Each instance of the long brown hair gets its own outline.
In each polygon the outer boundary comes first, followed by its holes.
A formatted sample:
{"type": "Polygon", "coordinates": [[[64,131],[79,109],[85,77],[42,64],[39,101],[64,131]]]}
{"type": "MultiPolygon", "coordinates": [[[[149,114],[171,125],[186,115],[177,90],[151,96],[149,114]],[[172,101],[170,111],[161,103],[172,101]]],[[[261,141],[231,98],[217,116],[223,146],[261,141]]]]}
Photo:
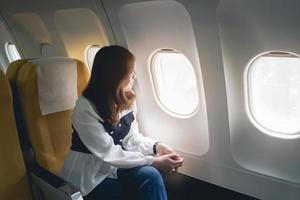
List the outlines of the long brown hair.
{"type": "Polygon", "coordinates": [[[90,81],[83,93],[83,97],[84,96],[95,105],[97,111],[101,118],[115,125],[119,122],[119,115],[121,111],[131,108],[135,99],[135,95],[133,91],[128,92],[124,91],[124,81],[128,80],[131,74],[134,70],[134,63],[135,59],[133,54],[130,51],[123,47],[115,45],[112,46],[107,46],[100,49],[96,54],[93,64],[90,81]]]}

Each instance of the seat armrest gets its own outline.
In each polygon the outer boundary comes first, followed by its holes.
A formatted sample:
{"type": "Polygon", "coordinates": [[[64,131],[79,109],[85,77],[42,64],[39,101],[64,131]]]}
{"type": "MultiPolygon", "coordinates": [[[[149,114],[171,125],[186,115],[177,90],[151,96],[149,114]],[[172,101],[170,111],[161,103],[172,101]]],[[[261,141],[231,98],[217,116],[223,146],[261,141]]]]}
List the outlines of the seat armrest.
{"type": "Polygon", "coordinates": [[[63,186],[68,183],[67,182],[61,178],[55,175],[41,167],[37,165],[36,165],[32,171],[35,175],[44,180],[53,187],[58,188],[63,186]]]}
{"type": "MultiPolygon", "coordinates": [[[[59,200],[83,200],[82,196],[79,190],[61,178],[53,174],[39,166],[38,166],[34,168],[30,174],[31,181],[35,188],[37,188],[41,191],[43,198],[43,199],[52,200],[52,199],[59,200]]],[[[39,199],[40,197],[36,198],[39,199]]]]}

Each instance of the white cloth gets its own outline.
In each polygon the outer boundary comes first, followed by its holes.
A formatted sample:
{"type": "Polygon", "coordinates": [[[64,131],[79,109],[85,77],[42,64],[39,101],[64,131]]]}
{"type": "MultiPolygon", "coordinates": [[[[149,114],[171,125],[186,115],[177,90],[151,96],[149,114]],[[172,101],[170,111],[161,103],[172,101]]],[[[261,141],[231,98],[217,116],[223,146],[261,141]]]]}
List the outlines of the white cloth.
{"type": "Polygon", "coordinates": [[[37,78],[38,82],[39,102],[41,113],[43,115],[45,115],[74,108],[77,97],[78,99],[77,88],[77,66],[75,60],[68,58],[56,57],[54,58],[43,58],[30,61],[37,66],[37,78]]]}
{"type": "MultiPolygon", "coordinates": [[[[91,191],[108,176],[116,178],[116,174],[117,168],[130,168],[139,166],[152,164],[154,158],[153,156],[153,146],[155,141],[150,138],[146,137],[139,133],[138,124],[136,119],[132,122],[130,130],[128,134],[123,140],[123,145],[128,151],[123,150],[120,145],[115,145],[112,138],[105,130],[99,120],[103,121],[97,113],[92,103],[88,101],[84,96],[78,97],[72,119],[73,125],[82,141],[92,154],[88,154],[75,151],[70,151],[64,164],[64,167],[60,175],[67,181],[71,183],[76,187],[79,188],[83,196],[87,194],[91,191]]],[[[121,113],[120,117],[121,117],[132,111],[132,109],[121,113]]],[[[136,116],[136,107],[134,107],[133,112],[136,116]]]]}

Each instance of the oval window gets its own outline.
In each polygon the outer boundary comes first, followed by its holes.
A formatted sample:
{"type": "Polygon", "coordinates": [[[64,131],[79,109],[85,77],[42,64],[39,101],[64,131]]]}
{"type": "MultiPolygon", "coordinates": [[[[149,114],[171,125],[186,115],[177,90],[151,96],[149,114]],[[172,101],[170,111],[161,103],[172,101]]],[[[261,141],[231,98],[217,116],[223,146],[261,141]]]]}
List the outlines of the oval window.
{"type": "Polygon", "coordinates": [[[5,48],[7,56],[8,59],[10,63],[16,60],[22,59],[21,58],[21,57],[17,48],[15,44],[9,42],[5,44],[5,48]]]}
{"type": "Polygon", "coordinates": [[[86,50],[85,58],[86,60],[86,64],[89,66],[90,70],[92,69],[94,58],[96,54],[98,51],[99,49],[100,51],[101,46],[97,45],[93,45],[89,46],[86,50]]]}
{"type": "Polygon", "coordinates": [[[294,138],[299,136],[300,128],[300,59],[298,55],[292,53],[282,52],[272,52],[270,53],[264,54],[257,57],[250,63],[246,71],[245,77],[246,91],[247,106],[250,118],[256,127],[260,129],[263,132],[275,137],[286,138],[294,138]]]}
{"type": "Polygon", "coordinates": [[[197,109],[199,101],[197,83],[195,74],[194,69],[190,61],[181,53],[177,51],[170,49],[162,49],[155,52],[151,60],[151,69],[153,81],[155,87],[156,95],[160,103],[166,111],[170,113],[179,117],[188,117],[195,113],[197,109]]]}

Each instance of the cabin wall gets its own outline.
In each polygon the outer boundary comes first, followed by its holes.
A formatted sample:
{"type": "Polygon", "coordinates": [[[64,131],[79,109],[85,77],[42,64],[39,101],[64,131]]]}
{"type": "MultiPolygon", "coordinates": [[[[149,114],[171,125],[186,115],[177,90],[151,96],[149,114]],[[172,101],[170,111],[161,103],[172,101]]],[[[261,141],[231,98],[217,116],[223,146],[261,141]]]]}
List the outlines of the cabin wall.
{"type": "MultiPolygon", "coordinates": [[[[185,161],[179,172],[230,189],[261,199],[299,199],[300,193],[299,158],[298,153],[300,139],[286,140],[272,137],[263,133],[252,125],[246,114],[244,102],[243,73],[249,61],[262,52],[273,50],[291,51],[299,54],[299,18],[300,2],[296,0],[179,0],[147,1],[129,0],[61,0],[56,2],[32,0],[22,2],[15,0],[0,0],[1,13],[13,36],[7,36],[7,40],[16,38],[16,42],[25,58],[31,58],[45,56],[69,56],[85,61],[84,52],[89,45],[119,44],[127,47],[136,55],[138,76],[135,88],[137,94],[140,126],[141,131],[146,135],[167,143],[183,154],[185,161]],[[170,115],[163,110],[156,97],[151,78],[149,62],[153,52],[160,48],[174,48],[183,53],[192,62],[197,79],[199,99],[199,108],[193,116],[186,118],[180,118],[170,115]],[[48,54],[42,55],[44,45],[48,54]],[[83,13],[89,20],[80,18],[83,13]],[[149,12],[154,8],[158,13],[149,12]],[[176,24],[177,19],[181,24],[176,24]],[[158,22],[160,17],[164,19],[158,22]]],[[[0,32],[1,37],[7,33],[0,32]]],[[[0,56],[3,55],[0,47],[0,56]]]]}
{"type": "MultiPolygon", "coordinates": [[[[253,165],[259,164],[277,162],[275,158],[276,154],[271,157],[267,155],[262,156],[263,161],[254,161],[251,157],[260,153],[256,147],[256,143],[246,143],[251,141],[233,134],[234,129],[229,126],[229,116],[228,109],[236,109],[243,110],[243,107],[228,107],[227,101],[243,90],[241,85],[238,92],[234,90],[234,86],[228,84],[228,78],[224,71],[224,67],[227,61],[227,56],[230,52],[230,61],[237,60],[247,48],[242,48],[246,41],[241,40],[235,40],[243,37],[237,30],[243,31],[242,34],[246,33],[246,27],[251,25],[245,23],[240,27],[229,27],[227,23],[242,18],[238,15],[231,16],[235,18],[226,17],[226,22],[221,15],[223,7],[230,8],[226,14],[236,12],[243,13],[246,8],[238,5],[247,4],[235,1],[193,1],[178,1],[186,9],[190,16],[201,67],[205,97],[208,122],[209,138],[209,149],[205,154],[198,156],[188,154],[188,152],[182,152],[185,156],[185,162],[183,167],[179,172],[207,181],[262,199],[297,199],[300,193],[298,183],[294,181],[296,179],[287,176],[284,178],[274,171],[272,175],[243,166],[238,159],[248,160],[249,166],[253,160],[253,165]],[[224,47],[225,44],[230,47],[235,46],[240,47],[233,49],[236,51],[226,52],[232,50],[224,47]],[[248,148],[244,158],[242,154],[246,151],[244,148],[248,148]],[[224,25],[228,32],[223,31],[224,25]],[[227,91],[231,92],[228,97],[227,91]],[[240,155],[237,160],[236,154],[240,155]],[[240,144],[241,140],[245,143],[240,144]]],[[[119,44],[128,45],[130,50],[131,44],[134,39],[133,35],[137,35],[135,43],[139,43],[141,45],[135,44],[131,50],[136,51],[137,55],[145,59],[149,58],[149,45],[142,46],[146,43],[169,40],[167,38],[161,38],[160,29],[155,30],[159,33],[142,38],[136,34],[141,34],[138,30],[128,33],[122,29],[125,17],[121,10],[126,6],[135,4],[139,1],[112,1],[104,0],[103,2],[113,26],[116,37],[119,44]]],[[[151,123],[151,118],[153,115],[147,107],[148,104],[139,107],[140,113],[140,119],[142,130],[150,136],[158,134],[150,132],[160,129],[159,134],[166,134],[160,123],[151,123]]],[[[141,86],[138,81],[139,94],[149,101],[155,102],[149,88],[141,86]]],[[[172,125],[181,129],[190,130],[190,127],[201,123],[201,119],[196,123],[188,120],[179,122],[172,125]]],[[[297,154],[295,150],[297,142],[291,142],[295,144],[291,147],[286,143],[286,148],[294,150],[293,156],[289,156],[291,151],[280,154],[285,157],[286,164],[290,158],[294,160],[297,154]]],[[[296,170],[297,165],[293,165],[294,172],[290,171],[282,167],[282,173],[298,176],[296,170]]],[[[251,129],[244,130],[245,127],[234,124],[240,128],[238,133],[251,135],[251,129]]],[[[267,7],[271,3],[267,1],[261,2],[251,2],[251,5],[259,4],[263,7],[267,7]]],[[[255,18],[255,22],[259,22],[265,16],[257,16],[256,13],[249,16],[255,18]]],[[[148,74],[142,72],[137,79],[147,79],[148,74]]],[[[179,29],[173,35],[182,35],[185,29],[179,29]]],[[[154,120],[164,122],[164,115],[162,114],[154,120]]],[[[280,151],[280,147],[275,145],[271,148],[276,152],[280,151]]],[[[284,27],[286,31],[293,29],[289,24],[284,27]]],[[[255,39],[262,39],[254,36],[252,41],[248,44],[253,44],[255,39]]],[[[265,24],[263,26],[253,27],[258,29],[262,27],[270,27],[265,24]]],[[[273,8],[272,14],[276,15],[276,8],[273,8]]],[[[265,39],[272,33],[266,32],[265,39]]],[[[273,138],[268,137],[269,142],[272,143],[273,138]]],[[[176,38],[176,40],[184,40],[187,38],[176,38]]],[[[263,171],[268,171],[269,167],[265,167],[263,171]]],[[[189,134],[182,133],[182,138],[189,134]]],[[[260,140],[259,136],[254,141],[260,140]]],[[[144,68],[150,67],[142,65],[144,68]]],[[[173,140],[170,135],[169,140],[173,140]]],[[[202,146],[201,141],[198,146],[202,146]]],[[[251,59],[250,56],[245,59],[251,59]]],[[[164,47],[163,41],[161,46],[164,47]]],[[[137,9],[136,13],[140,13],[137,9]]],[[[174,37],[170,34],[170,38],[174,37]]],[[[266,140],[261,140],[262,143],[266,140]]]]}
{"type": "Polygon", "coordinates": [[[244,83],[244,74],[248,64],[255,57],[265,52],[276,51],[291,52],[299,55],[300,51],[299,46],[297,41],[300,41],[300,32],[299,21],[300,15],[299,10],[300,6],[299,1],[252,1],[241,3],[235,0],[223,1],[219,6],[217,11],[219,24],[226,81],[230,124],[230,144],[235,161],[242,167],[258,173],[283,180],[291,183],[300,184],[300,173],[298,173],[300,166],[299,156],[297,151],[300,145],[300,141],[299,137],[287,138],[281,133],[278,137],[267,134],[249,119],[246,109],[244,83]]]}
{"type": "Polygon", "coordinates": [[[14,38],[11,34],[9,28],[6,23],[2,16],[0,16],[0,36],[1,34],[0,41],[0,69],[4,71],[6,71],[7,68],[9,64],[9,60],[7,56],[7,44],[11,43],[15,43],[15,39],[14,38]]]}
{"type": "Polygon", "coordinates": [[[85,57],[83,56],[87,47],[93,45],[104,45],[109,43],[114,44],[114,38],[101,3],[97,3],[93,0],[81,1],[64,0],[57,3],[46,1],[38,1],[32,0],[22,3],[15,1],[7,1],[5,0],[1,2],[2,12],[13,33],[17,39],[25,58],[37,58],[43,56],[67,56],[85,61],[85,57]]]}

